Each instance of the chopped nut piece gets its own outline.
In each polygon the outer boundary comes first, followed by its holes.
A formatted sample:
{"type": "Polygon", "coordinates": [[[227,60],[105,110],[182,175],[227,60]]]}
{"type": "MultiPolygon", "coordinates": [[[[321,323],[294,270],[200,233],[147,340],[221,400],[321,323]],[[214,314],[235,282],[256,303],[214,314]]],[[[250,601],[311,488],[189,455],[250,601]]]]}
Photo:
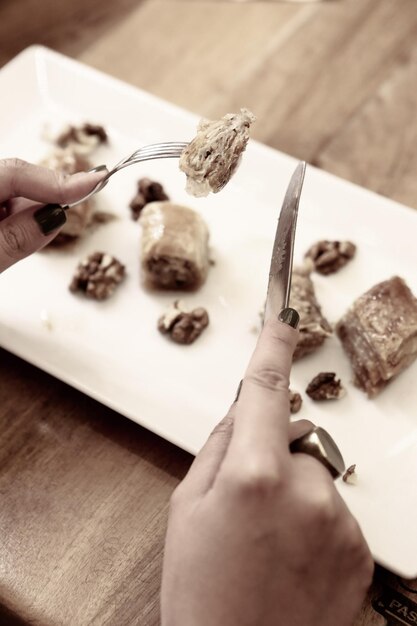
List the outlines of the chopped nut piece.
{"type": "Polygon", "coordinates": [[[356,250],[356,246],[352,243],[348,241],[334,241],[322,240],[310,247],[305,256],[313,261],[315,270],[320,273],[326,275],[336,272],[343,267],[354,257],[356,250]]]}
{"type": "Polygon", "coordinates": [[[298,413],[301,408],[302,404],[302,399],[301,395],[297,392],[295,392],[290,389],[289,391],[290,403],[290,410],[291,414],[293,414],[298,413]]]}
{"type": "Polygon", "coordinates": [[[354,465],[349,466],[343,475],[343,481],[349,484],[355,484],[357,483],[356,464],[352,464],[354,465]]]}
{"type": "Polygon", "coordinates": [[[182,344],[191,344],[198,338],[209,323],[209,318],[206,309],[199,307],[191,311],[187,311],[182,301],[177,300],[169,310],[162,316],[158,319],[158,330],[163,334],[168,334],[173,341],[182,344]]]}
{"type": "Polygon", "coordinates": [[[307,387],[306,390],[307,395],[312,399],[316,401],[335,399],[339,399],[344,396],[346,392],[344,388],[342,387],[340,379],[336,379],[336,373],[324,372],[314,377],[307,387]]]}
{"type": "Polygon", "coordinates": [[[241,109],[239,113],[226,115],[219,120],[214,121],[206,120],[201,120],[198,126],[197,135],[184,150],[180,158],[179,167],[187,175],[186,191],[196,197],[208,196],[209,192],[217,193],[226,185],[237,168],[241,155],[245,149],[249,138],[249,126],[255,121],[255,117],[248,109],[241,109]]]}
{"type": "Polygon", "coordinates": [[[64,129],[56,139],[55,142],[60,148],[70,148],[76,152],[83,152],[88,153],[95,149],[99,145],[108,141],[108,137],[105,130],[102,126],[86,123],[78,127],[71,125],[64,129]]]}
{"type": "Polygon", "coordinates": [[[118,284],[122,281],[125,276],[125,266],[119,262],[116,258],[108,254],[96,251],[79,264],[70,285],[70,291],[75,292],[80,291],[84,293],[87,297],[98,300],[103,300],[109,298],[114,292],[118,284]]]}
{"type": "Polygon", "coordinates": [[[132,200],[129,205],[132,213],[132,220],[138,220],[141,212],[145,205],[154,201],[162,201],[169,200],[168,196],[165,192],[161,184],[148,178],[141,178],[138,182],[138,187],[136,196],[132,200]]]}
{"type": "Polygon", "coordinates": [[[92,135],[98,137],[100,143],[108,143],[108,135],[106,131],[103,126],[89,123],[85,123],[82,127],[82,131],[86,134],[90,136],[92,135]]]}

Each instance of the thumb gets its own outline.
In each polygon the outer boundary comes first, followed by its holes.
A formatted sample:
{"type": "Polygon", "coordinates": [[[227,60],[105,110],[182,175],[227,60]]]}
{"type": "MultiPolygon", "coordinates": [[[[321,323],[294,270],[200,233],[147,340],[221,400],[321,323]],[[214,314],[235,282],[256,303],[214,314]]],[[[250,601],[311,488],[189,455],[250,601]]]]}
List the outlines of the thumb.
{"type": "Polygon", "coordinates": [[[46,245],[52,240],[66,220],[65,210],[59,205],[50,204],[42,207],[34,206],[20,211],[0,221],[0,273],[18,261],[28,256],[46,245]]]}
{"type": "Polygon", "coordinates": [[[98,172],[82,172],[69,176],[50,169],[32,164],[19,159],[6,159],[0,161],[0,204],[14,197],[22,197],[45,204],[52,203],[69,204],[88,194],[103,178],[107,173],[104,168],[98,172]]]}
{"type": "Polygon", "coordinates": [[[206,442],[194,460],[187,474],[180,485],[179,489],[184,497],[191,499],[204,496],[207,491],[212,487],[219,469],[227,450],[232,435],[234,419],[235,405],[234,403],[229,411],[219,424],[214,428],[206,442]]]}

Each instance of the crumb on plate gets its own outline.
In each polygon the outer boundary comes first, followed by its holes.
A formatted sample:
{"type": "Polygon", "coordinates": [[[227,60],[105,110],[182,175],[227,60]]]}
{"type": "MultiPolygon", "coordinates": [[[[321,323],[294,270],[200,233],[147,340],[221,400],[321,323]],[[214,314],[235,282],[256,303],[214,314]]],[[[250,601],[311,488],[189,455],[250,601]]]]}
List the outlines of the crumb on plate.
{"type": "Polygon", "coordinates": [[[351,464],[347,469],[343,475],[342,480],[343,478],[343,481],[349,484],[357,484],[356,464],[351,464]]]}

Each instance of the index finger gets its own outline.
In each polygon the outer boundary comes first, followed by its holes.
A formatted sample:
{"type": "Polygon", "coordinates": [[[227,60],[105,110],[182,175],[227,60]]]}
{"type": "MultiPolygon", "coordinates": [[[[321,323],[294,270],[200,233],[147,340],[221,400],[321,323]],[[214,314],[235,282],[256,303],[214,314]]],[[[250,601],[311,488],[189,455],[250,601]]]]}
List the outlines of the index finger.
{"type": "Polygon", "coordinates": [[[0,203],[15,197],[22,197],[45,204],[51,203],[68,204],[77,200],[91,191],[94,186],[103,178],[105,172],[91,173],[83,172],[68,176],[41,166],[34,165],[19,159],[5,159],[0,161],[0,203]]]}
{"type": "Polygon", "coordinates": [[[265,324],[245,375],[236,408],[233,434],[225,460],[225,465],[238,463],[253,467],[257,471],[262,468],[273,473],[277,472],[282,463],[290,455],[288,443],[290,409],[289,404],[289,379],[293,354],[298,338],[298,332],[286,323],[272,319],[265,324]]]}

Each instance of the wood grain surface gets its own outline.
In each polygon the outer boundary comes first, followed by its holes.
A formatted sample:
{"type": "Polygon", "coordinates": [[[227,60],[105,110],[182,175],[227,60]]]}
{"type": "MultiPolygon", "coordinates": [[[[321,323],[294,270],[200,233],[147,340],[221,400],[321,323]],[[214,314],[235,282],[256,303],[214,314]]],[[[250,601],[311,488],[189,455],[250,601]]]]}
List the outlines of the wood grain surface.
{"type": "MultiPolygon", "coordinates": [[[[181,0],[120,0],[110,3],[97,0],[0,0],[0,66],[32,42],[45,44],[202,115],[213,116],[246,105],[258,115],[254,136],[263,142],[411,206],[417,207],[417,0],[343,0],[315,4],[181,0]]],[[[33,624],[49,626],[129,625],[156,626],[159,622],[158,599],[167,508],[170,494],[193,460],[182,451],[7,352],[0,350],[0,624],[33,624]]],[[[355,626],[379,626],[404,623],[417,600],[417,581],[405,582],[378,567],[373,585],[355,626]],[[384,617],[373,609],[381,598],[393,614],[384,617]]]]}

